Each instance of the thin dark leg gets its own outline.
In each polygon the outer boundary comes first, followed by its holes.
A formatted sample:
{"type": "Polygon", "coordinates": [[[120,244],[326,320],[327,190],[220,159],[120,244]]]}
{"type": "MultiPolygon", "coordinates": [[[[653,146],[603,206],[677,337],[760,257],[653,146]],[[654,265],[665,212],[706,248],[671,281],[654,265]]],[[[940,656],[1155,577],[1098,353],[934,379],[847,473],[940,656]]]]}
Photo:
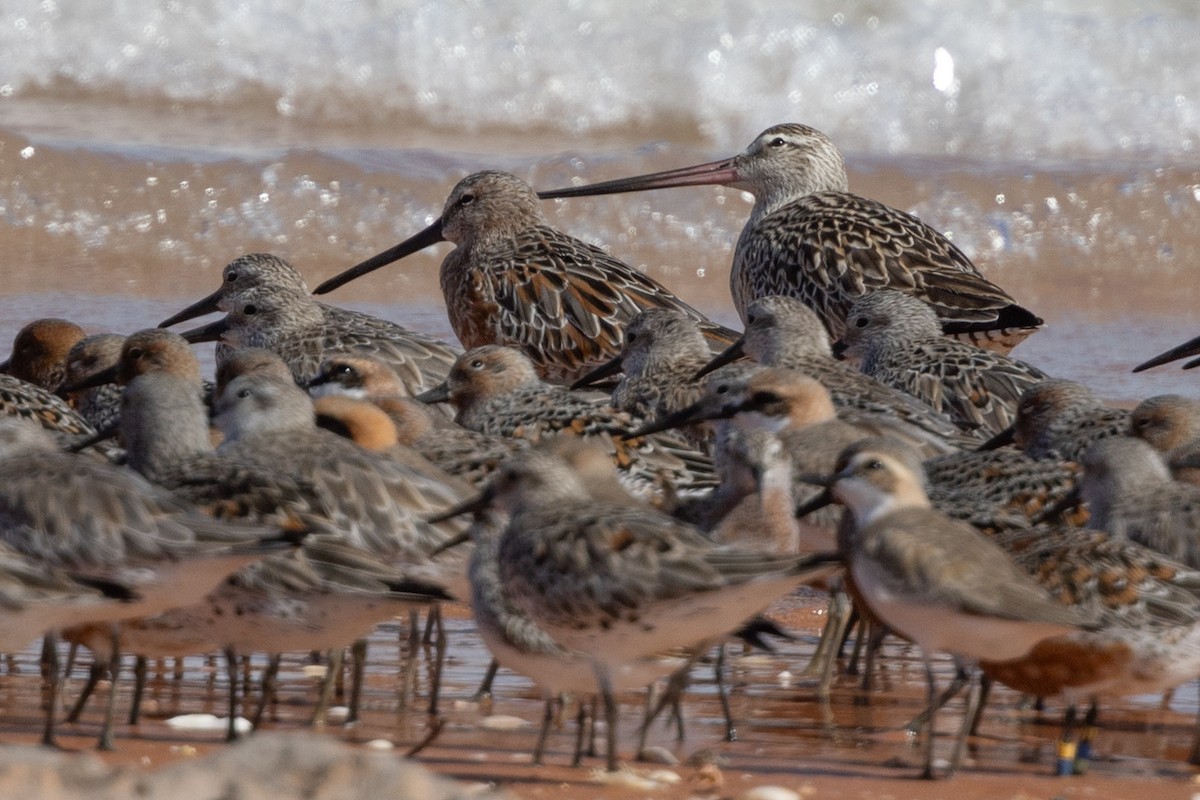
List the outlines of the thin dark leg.
{"type": "Polygon", "coordinates": [[[129,725],[138,725],[140,717],[140,708],[148,678],[148,660],[143,656],[137,656],[135,662],[135,680],[134,691],[129,718],[129,725]]]}
{"type": "Polygon", "coordinates": [[[543,761],[544,752],[550,729],[553,723],[555,698],[548,696],[545,701],[541,726],[533,754],[532,764],[537,765],[541,765],[543,761]]]}
{"type": "Polygon", "coordinates": [[[365,677],[365,667],[367,656],[368,643],[366,639],[359,639],[352,644],[351,651],[353,668],[352,675],[352,683],[348,714],[346,722],[347,725],[358,723],[363,684],[365,677]]]}
{"type": "Polygon", "coordinates": [[[96,657],[89,669],[89,676],[75,703],[65,718],[67,722],[76,723],[99,682],[109,672],[109,664],[102,661],[96,657]]]}
{"type": "Polygon", "coordinates": [[[617,768],[617,740],[618,708],[612,683],[607,667],[603,665],[595,664],[594,668],[601,697],[605,712],[607,727],[606,733],[607,753],[606,767],[609,772],[615,772],[617,768]]]}
{"type": "Polygon", "coordinates": [[[587,703],[586,699],[579,699],[578,704],[578,710],[576,718],[576,735],[575,750],[572,762],[572,767],[577,768],[581,765],[584,754],[584,743],[586,734],[587,716],[587,703]]]}
{"type": "Polygon", "coordinates": [[[115,751],[114,733],[116,702],[118,691],[118,682],[121,658],[120,649],[120,627],[114,624],[111,631],[111,654],[109,662],[110,686],[109,694],[106,705],[102,729],[97,748],[102,751],[115,751]]]}
{"type": "Polygon", "coordinates": [[[977,736],[979,728],[981,724],[983,713],[987,703],[994,681],[987,675],[981,673],[980,680],[980,699],[973,717],[969,731],[970,736],[977,736]]]}
{"type": "Polygon", "coordinates": [[[963,719],[955,744],[947,774],[947,778],[956,772],[959,766],[973,719],[980,704],[982,688],[980,681],[976,680],[972,670],[964,665],[959,668],[967,673],[967,678],[969,687],[963,719]]]}
{"type": "Polygon", "coordinates": [[[1073,770],[1073,774],[1078,775],[1086,774],[1092,758],[1094,743],[1097,732],[1096,728],[1098,713],[1097,701],[1094,697],[1090,704],[1088,712],[1085,716],[1083,729],[1078,746],[1073,770]]]}
{"type": "Polygon", "coordinates": [[[934,779],[934,725],[935,715],[938,705],[937,701],[936,682],[932,665],[926,654],[924,660],[927,684],[927,701],[928,705],[924,727],[926,731],[924,767],[920,777],[929,780],[934,779]]]}
{"type": "Polygon", "coordinates": [[[44,674],[47,691],[47,702],[46,717],[42,739],[43,746],[58,748],[55,725],[61,676],[58,672],[60,668],[57,645],[58,640],[55,631],[45,634],[43,644],[42,661],[45,668],[44,674]]]}
{"type": "Polygon", "coordinates": [[[260,696],[252,721],[252,728],[257,731],[264,716],[268,704],[272,702],[276,689],[277,677],[281,662],[281,654],[276,653],[270,655],[262,674],[260,696]]]}
{"type": "MultiPolygon", "coordinates": [[[[724,681],[724,670],[726,659],[726,652],[724,644],[718,646],[717,657],[714,668],[717,691],[725,722],[725,741],[730,742],[737,741],[738,737],[732,714],[728,690],[724,681]]],[[[682,715],[680,715],[679,741],[683,741],[682,715]]]]}
{"type": "Polygon", "coordinates": [[[490,663],[484,678],[473,698],[476,702],[480,702],[484,699],[491,696],[493,683],[499,668],[499,662],[493,658],[490,663]]]}
{"type": "MultiPolygon", "coordinates": [[[[437,717],[439,713],[439,698],[447,647],[447,640],[445,635],[439,635],[436,640],[435,647],[436,657],[431,671],[430,690],[430,698],[428,713],[431,717],[437,717]]],[[[430,612],[437,611],[436,607],[430,612]]]]}
{"type": "Polygon", "coordinates": [[[322,679],[319,697],[310,724],[314,727],[325,727],[327,712],[332,700],[337,673],[341,671],[343,658],[343,650],[340,646],[330,650],[328,654],[327,671],[322,679]]]}
{"type": "Polygon", "coordinates": [[[1077,751],[1076,730],[1077,712],[1076,708],[1072,703],[1065,712],[1062,731],[1057,746],[1057,755],[1055,767],[1055,775],[1064,776],[1073,774],[1077,751]]]}
{"type": "Polygon", "coordinates": [[[970,674],[965,667],[956,665],[956,671],[950,686],[937,698],[936,703],[932,704],[906,725],[906,729],[916,733],[925,723],[928,717],[931,717],[934,711],[943,707],[965,686],[970,678],[970,674]]]}
{"type": "Polygon", "coordinates": [[[226,647],[224,651],[227,667],[227,673],[229,685],[228,704],[228,723],[226,735],[226,742],[233,742],[238,740],[237,724],[238,712],[238,685],[239,681],[238,658],[236,651],[231,647],[226,647]]]}

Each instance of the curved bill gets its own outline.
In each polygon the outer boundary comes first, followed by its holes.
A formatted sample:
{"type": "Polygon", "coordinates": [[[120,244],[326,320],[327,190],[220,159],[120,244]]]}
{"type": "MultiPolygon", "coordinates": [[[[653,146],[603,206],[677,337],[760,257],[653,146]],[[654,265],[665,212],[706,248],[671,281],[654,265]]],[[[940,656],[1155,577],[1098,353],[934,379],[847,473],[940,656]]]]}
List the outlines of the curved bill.
{"type": "Polygon", "coordinates": [[[705,185],[729,185],[737,182],[739,178],[734,157],[689,167],[597,183],[538,192],[538,198],[550,199],[620,193],[682,186],[705,185]]]}
{"type": "Polygon", "coordinates": [[[721,367],[731,363],[745,356],[744,349],[744,337],[741,337],[723,351],[717,355],[703,367],[695,373],[692,380],[697,380],[721,367]]]}
{"type": "MultiPolygon", "coordinates": [[[[1200,354],[1200,337],[1197,337],[1144,362],[1133,368],[1132,372],[1136,373],[1183,358],[1200,354]]],[[[1189,369],[1200,365],[1200,360],[1185,364],[1184,369],[1189,369]]]]}
{"type": "Polygon", "coordinates": [[[89,389],[118,382],[120,364],[115,364],[105,369],[99,371],[72,384],[60,385],[55,393],[60,397],[66,399],[69,395],[89,389]]]}
{"type": "MultiPolygon", "coordinates": [[[[437,524],[468,513],[477,513],[487,510],[492,504],[495,498],[494,491],[486,487],[483,492],[465,500],[438,513],[425,517],[425,522],[432,524],[437,524]]],[[[469,532],[464,531],[443,543],[430,554],[432,556],[465,542],[470,538],[469,532]]]]}
{"type": "Polygon", "coordinates": [[[191,344],[220,341],[225,333],[230,330],[227,316],[206,325],[202,326],[184,332],[180,335],[191,344]]]}
{"type": "Polygon", "coordinates": [[[450,397],[449,387],[447,382],[444,381],[433,388],[414,396],[414,399],[422,403],[429,404],[444,403],[449,401],[450,397]]]}
{"type": "Polygon", "coordinates": [[[1078,508],[1083,502],[1081,489],[1077,484],[1069,493],[1053,505],[1032,516],[1030,521],[1034,525],[1039,525],[1046,522],[1052,522],[1058,519],[1068,511],[1078,508]]]}
{"type": "Polygon", "coordinates": [[[794,512],[795,518],[800,518],[833,504],[836,502],[831,489],[825,488],[823,491],[807,501],[797,506],[794,512]]]}
{"type": "Polygon", "coordinates": [[[219,311],[218,303],[222,297],[220,289],[185,308],[158,324],[158,328],[164,328],[211,313],[219,311]]]}
{"type": "Polygon", "coordinates": [[[91,434],[87,435],[75,440],[64,449],[68,452],[78,453],[101,442],[114,439],[119,435],[119,423],[114,423],[91,434]]]}
{"type": "Polygon", "coordinates": [[[1015,425],[1011,425],[998,433],[976,448],[976,452],[982,452],[994,450],[1015,443],[1015,425]]]}
{"type": "Polygon", "coordinates": [[[740,406],[725,403],[727,398],[721,396],[704,397],[698,402],[658,419],[647,423],[621,436],[623,441],[708,420],[731,417],[740,410],[740,406]]]}
{"type": "Polygon", "coordinates": [[[316,295],[325,294],[347,283],[414,253],[445,240],[442,231],[442,221],[440,218],[423,230],[393,247],[356,265],[318,285],[312,292],[316,295]]]}
{"type": "Polygon", "coordinates": [[[571,391],[591,386],[604,379],[621,372],[623,363],[623,356],[619,354],[613,358],[590,371],[570,385],[571,391]]]}

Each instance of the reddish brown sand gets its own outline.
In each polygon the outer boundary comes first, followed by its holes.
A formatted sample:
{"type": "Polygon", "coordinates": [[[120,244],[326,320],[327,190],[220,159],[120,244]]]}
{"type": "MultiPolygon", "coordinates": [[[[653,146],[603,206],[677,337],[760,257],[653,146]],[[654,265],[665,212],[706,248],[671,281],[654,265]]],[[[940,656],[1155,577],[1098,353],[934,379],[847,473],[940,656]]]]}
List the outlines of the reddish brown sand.
{"type": "MultiPolygon", "coordinates": [[[[814,593],[787,599],[772,614],[803,638],[771,655],[757,654],[732,660],[733,706],[740,739],[725,743],[709,667],[698,666],[684,706],[688,739],[679,744],[664,724],[654,726],[650,745],[681,760],[677,765],[631,764],[619,784],[603,776],[600,758],[588,758],[580,769],[568,766],[573,745],[573,721],[567,721],[551,735],[545,766],[533,767],[529,760],[542,704],[525,680],[501,671],[490,708],[471,699],[489,658],[460,610],[450,613],[447,669],[441,698],[445,721],[440,737],[417,757],[434,772],[468,782],[495,785],[524,798],[590,797],[633,798],[747,797],[754,786],[781,786],[804,798],[1070,798],[1191,797],[1200,791],[1193,768],[1185,763],[1193,732],[1194,693],[1182,688],[1172,711],[1160,708],[1156,697],[1104,708],[1094,761],[1087,776],[1050,777],[1059,709],[1052,705],[1044,715],[1022,707],[1014,692],[997,691],[961,772],[949,781],[925,782],[915,779],[921,756],[902,726],[921,709],[923,693],[919,664],[906,646],[888,645],[874,692],[858,691],[856,677],[841,677],[825,710],[815,699],[812,684],[796,676],[789,683],[780,673],[802,670],[822,619],[823,598],[814,593]]],[[[104,761],[151,770],[222,750],[219,733],[173,731],[164,720],[179,713],[222,712],[225,688],[223,665],[188,658],[182,683],[166,678],[152,682],[146,715],[137,727],[119,726],[117,752],[103,755],[104,761]]],[[[402,680],[398,626],[388,625],[372,637],[362,723],[344,729],[335,713],[324,733],[350,743],[391,741],[398,755],[425,736],[429,664],[422,656],[416,671],[417,698],[405,712],[396,693],[402,680]]],[[[35,652],[20,656],[21,674],[0,677],[0,700],[5,706],[0,735],[5,743],[34,743],[40,730],[35,652]]],[[[304,675],[305,662],[294,658],[284,664],[277,717],[264,728],[285,733],[305,731],[315,694],[313,679],[304,675]]],[[[69,749],[92,752],[102,703],[96,701],[78,724],[61,725],[61,744],[69,749]]],[[[622,697],[621,753],[632,754],[640,712],[638,696],[622,697]]],[[[947,756],[960,719],[957,700],[939,718],[938,756],[947,756]]],[[[130,687],[122,682],[119,708],[128,709],[130,687]]],[[[81,668],[67,688],[72,700],[81,685],[81,668]]]]}
{"type": "MultiPolygon", "coordinates": [[[[131,331],[155,323],[216,287],[221,267],[241,253],[267,249],[289,259],[314,283],[416,231],[438,212],[452,183],[468,171],[499,166],[529,177],[542,189],[582,175],[597,179],[685,164],[720,155],[682,144],[645,153],[636,142],[571,141],[533,134],[514,142],[387,129],[365,139],[362,132],[293,130],[181,113],[174,123],[123,109],[97,118],[75,101],[23,109],[10,103],[0,134],[0,164],[5,174],[0,342],[37,315],[71,316],[91,330],[131,331]],[[482,146],[505,156],[476,155],[482,146]]],[[[471,700],[489,658],[462,615],[452,621],[442,705],[446,727],[419,760],[440,774],[503,785],[518,797],[745,797],[754,785],[783,786],[806,798],[1187,798],[1200,793],[1188,757],[1197,706],[1195,686],[1181,687],[1168,710],[1154,697],[1106,706],[1089,775],[1049,778],[1060,709],[1052,704],[1044,716],[1020,706],[1013,692],[997,692],[965,767],[950,782],[917,782],[920,754],[902,727],[923,705],[923,677],[913,652],[889,645],[874,692],[860,692],[855,677],[841,678],[824,710],[807,681],[779,677],[803,669],[821,619],[819,598],[789,602],[779,616],[807,638],[734,663],[733,705],[740,740],[725,743],[709,668],[700,666],[684,706],[689,738],[679,745],[661,724],[652,731],[652,744],[676,754],[684,765],[633,769],[668,769],[679,782],[657,788],[623,788],[596,781],[597,758],[571,769],[572,724],[555,730],[543,768],[528,764],[542,705],[526,680],[501,673],[490,714],[524,720],[516,731],[485,727],[486,711],[471,700]]],[[[1050,323],[1016,353],[1055,374],[1101,385],[1104,396],[1125,401],[1167,391],[1195,392],[1197,376],[1169,367],[1131,377],[1129,367],[1200,332],[1195,265],[1200,258],[1194,199],[1200,172],[1186,165],[1082,164],[1055,169],[949,160],[872,162],[849,155],[854,190],[917,213],[968,249],[988,274],[1050,323]]],[[[608,247],[722,321],[735,323],[726,281],[733,243],[750,205],[733,190],[697,189],[548,204],[553,224],[608,247]]],[[[223,749],[219,734],[176,732],[164,720],[179,713],[222,712],[224,668],[189,658],[183,682],[155,681],[141,725],[118,729],[118,751],[104,759],[149,770],[223,749]]],[[[401,752],[424,735],[428,669],[420,660],[417,708],[405,712],[397,699],[397,628],[385,627],[373,637],[364,721],[350,730],[331,723],[326,735],[357,743],[386,738],[401,752]]],[[[368,309],[424,331],[449,336],[435,275],[444,245],[338,291],[331,302],[374,304],[368,309]]],[[[35,743],[40,731],[36,653],[20,655],[21,674],[0,676],[0,743],[35,743]]],[[[286,661],[274,731],[305,731],[316,690],[299,656],[286,661]]],[[[61,728],[65,748],[92,750],[101,703],[94,703],[81,723],[61,728]]],[[[631,754],[640,713],[638,697],[623,698],[621,753],[631,754]]],[[[948,754],[960,707],[957,701],[939,718],[938,754],[948,754]]],[[[82,684],[79,668],[66,691],[72,700],[82,684]]],[[[128,708],[130,687],[121,682],[120,708],[128,708]]]]}

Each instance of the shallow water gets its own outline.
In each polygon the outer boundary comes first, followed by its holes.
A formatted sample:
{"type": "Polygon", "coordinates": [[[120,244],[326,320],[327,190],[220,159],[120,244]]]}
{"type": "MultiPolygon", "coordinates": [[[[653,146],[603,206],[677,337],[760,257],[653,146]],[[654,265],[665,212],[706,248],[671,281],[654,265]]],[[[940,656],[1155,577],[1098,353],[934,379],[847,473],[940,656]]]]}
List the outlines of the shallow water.
{"type": "MultiPolygon", "coordinates": [[[[589,756],[580,770],[569,768],[574,739],[573,705],[552,732],[543,768],[528,765],[543,705],[527,680],[501,669],[488,702],[473,697],[490,658],[462,611],[449,613],[447,657],[440,704],[445,723],[439,735],[418,758],[435,771],[466,780],[500,783],[521,797],[540,797],[570,787],[573,796],[684,798],[700,794],[715,765],[729,795],[772,783],[819,796],[941,796],[910,777],[920,770],[921,752],[903,726],[924,707],[924,679],[920,659],[909,645],[887,644],[872,691],[861,691],[856,676],[840,677],[827,705],[817,701],[812,683],[799,675],[815,644],[825,602],[818,593],[806,592],[777,604],[771,613],[801,638],[780,644],[775,653],[749,653],[732,648],[726,674],[739,741],[725,742],[711,663],[696,666],[684,703],[687,739],[678,742],[673,727],[659,723],[652,728],[648,744],[684,762],[669,768],[682,782],[638,789],[610,784],[597,771],[603,761],[589,756]]],[[[1136,786],[1163,796],[1184,796],[1193,771],[1184,764],[1194,730],[1196,694],[1187,686],[1165,708],[1160,697],[1143,697],[1105,706],[1088,777],[1050,778],[1061,710],[1051,702],[1045,713],[1035,712],[1012,691],[997,689],[953,789],[958,797],[1045,796],[1062,793],[1099,798],[1129,796],[1136,786]]],[[[337,700],[325,731],[351,742],[388,741],[401,753],[426,736],[431,649],[420,648],[416,662],[404,658],[406,627],[395,623],[382,625],[371,638],[361,722],[343,729],[337,700]],[[402,701],[400,689],[410,663],[416,694],[402,701]]],[[[151,681],[141,724],[117,726],[117,750],[105,759],[152,768],[220,746],[222,732],[172,730],[165,720],[182,713],[225,714],[227,683],[223,660],[187,658],[182,682],[164,675],[151,681]]],[[[19,674],[0,677],[0,734],[7,742],[34,742],[40,732],[36,648],[18,657],[19,674]]],[[[318,692],[311,659],[295,653],[283,662],[277,699],[265,728],[286,731],[306,727],[318,692]]],[[[68,748],[91,749],[107,691],[106,681],[79,723],[60,725],[61,743],[68,748]]],[[[639,695],[621,697],[620,753],[631,756],[642,710],[639,695]]],[[[957,699],[938,716],[938,758],[946,758],[962,717],[957,699]]],[[[121,684],[117,712],[123,719],[131,700],[129,680],[121,684]]],[[[72,703],[83,681],[83,667],[78,667],[65,693],[72,703]]],[[[943,686],[952,670],[948,660],[939,660],[935,667],[943,686]]],[[[650,772],[655,766],[632,764],[632,769],[650,772]]],[[[255,675],[264,662],[258,657],[251,662],[255,675]]],[[[241,713],[249,714],[256,694],[241,713]]]]}
{"type": "MultiPolygon", "coordinates": [[[[1131,366],[1200,332],[1200,183],[1197,40],[1200,16],[1195,4],[973,2],[947,9],[936,3],[782,2],[639,4],[637,16],[618,3],[332,3],[128,2],[117,15],[99,6],[42,1],[6,3],[0,16],[0,343],[39,315],[70,316],[90,330],[129,331],[154,324],[217,286],[221,267],[241,253],[266,250],[286,257],[315,283],[417,231],[434,219],[454,181],[479,168],[507,169],[544,188],[680,166],[732,154],[770,123],[796,119],[822,128],[845,150],[853,190],[917,214],[957,242],[990,277],[1049,323],[1015,352],[1053,374],[1082,380],[1120,403],[1171,390],[1195,395],[1200,375],[1169,366],[1131,376],[1131,366]]],[[[770,781],[830,796],[940,796],[903,780],[920,760],[901,728],[922,703],[921,676],[911,651],[889,649],[883,690],[863,699],[848,679],[837,688],[825,718],[806,685],[780,686],[780,673],[804,663],[818,621],[806,606],[798,626],[809,639],[739,663],[734,705],[743,739],[723,745],[712,683],[702,669],[687,705],[689,741],[680,747],[659,727],[653,742],[686,756],[708,748],[719,753],[729,795],[770,781]]],[[[1107,711],[1091,778],[1066,782],[1047,779],[1055,730],[1001,692],[955,796],[1131,796],[1153,780],[1155,795],[1189,796],[1187,755],[1198,697],[1185,686],[1164,711],[1156,698],[1139,698],[1107,711]]],[[[722,322],[736,323],[726,285],[733,244],[750,208],[749,197],[732,190],[697,188],[547,203],[552,223],[637,265],[722,322]]],[[[461,777],[515,782],[522,797],[596,793],[586,770],[568,770],[569,724],[551,740],[548,769],[527,769],[534,730],[486,731],[471,697],[488,659],[466,621],[453,621],[445,699],[449,725],[424,757],[438,770],[461,777]]],[[[436,276],[444,245],[339,290],[331,299],[449,338],[436,276]]],[[[155,713],[135,732],[122,728],[119,758],[162,764],[208,739],[168,731],[161,718],[178,711],[218,710],[224,700],[202,659],[189,659],[183,685],[158,684],[155,713]]],[[[424,714],[400,714],[396,699],[396,630],[374,636],[366,721],[344,735],[358,742],[383,736],[407,746],[426,730],[424,714]]],[[[38,732],[35,672],[27,652],[22,675],[0,678],[4,741],[33,741],[38,732]]],[[[314,695],[300,658],[287,663],[278,728],[302,726],[314,695]]],[[[501,675],[493,711],[536,723],[541,707],[525,680],[501,675]]],[[[624,701],[622,747],[628,753],[638,709],[633,697],[624,701]]],[[[97,727],[95,709],[67,740],[80,748],[97,727]]],[[[656,796],[699,794],[697,770],[687,769],[684,784],[656,796]]],[[[940,723],[948,733],[957,722],[953,708],[940,723]]]]}

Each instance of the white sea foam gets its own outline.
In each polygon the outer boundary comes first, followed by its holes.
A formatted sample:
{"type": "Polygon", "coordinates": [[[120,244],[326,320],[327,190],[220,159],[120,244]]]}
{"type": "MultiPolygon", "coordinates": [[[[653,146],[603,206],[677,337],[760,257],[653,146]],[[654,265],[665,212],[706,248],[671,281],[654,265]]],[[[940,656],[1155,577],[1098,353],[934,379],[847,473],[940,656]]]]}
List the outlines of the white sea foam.
{"type": "Polygon", "coordinates": [[[712,144],[741,147],[757,130],[782,120],[805,121],[831,133],[849,151],[901,154],[975,153],[985,158],[1022,159],[1189,154],[1200,137],[1200,81],[1193,50],[1200,37],[1200,11],[1192,0],[1135,6],[1121,1],[1036,3],[1013,0],[877,2],[762,0],[625,1],[487,0],[451,3],[408,0],[125,0],[115,4],[38,0],[6,0],[0,8],[0,101],[47,92],[107,92],[136,100],[175,100],[215,106],[257,104],[267,113],[304,121],[404,124],[472,132],[537,128],[573,133],[613,130],[695,129],[712,144]]]}

